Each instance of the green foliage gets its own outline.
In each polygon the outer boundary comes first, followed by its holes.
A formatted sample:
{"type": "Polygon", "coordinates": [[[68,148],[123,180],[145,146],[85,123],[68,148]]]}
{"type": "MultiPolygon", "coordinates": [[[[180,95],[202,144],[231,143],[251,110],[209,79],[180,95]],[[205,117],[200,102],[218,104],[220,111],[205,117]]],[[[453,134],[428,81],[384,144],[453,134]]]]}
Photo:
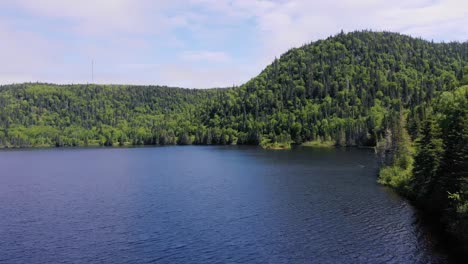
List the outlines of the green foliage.
{"type": "Polygon", "coordinates": [[[384,163],[379,173],[379,183],[393,187],[400,193],[404,195],[411,195],[412,192],[410,184],[412,178],[413,160],[414,162],[413,155],[412,143],[406,128],[406,119],[402,112],[396,117],[391,121],[392,123],[391,129],[386,131],[386,137],[380,141],[377,148],[381,155],[384,156],[383,163],[384,163]]]}
{"type": "Polygon", "coordinates": [[[465,67],[464,65],[463,71],[463,75],[461,83],[463,85],[468,85],[468,65],[466,65],[465,67]]]}
{"type": "Polygon", "coordinates": [[[273,143],[287,143],[290,139],[294,145],[310,141],[332,141],[341,146],[373,146],[385,136],[385,131],[391,127],[391,121],[403,109],[410,109],[409,125],[412,138],[416,137],[426,113],[416,110],[444,91],[453,90],[456,85],[465,81],[468,57],[466,43],[437,44],[394,33],[362,31],[336,35],[325,40],[317,41],[289,51],[276,60],[257,76],[242,86],[226,89],[192,90],[153,86],[124,86],[27,84],[0,86],[0,145],[10,147],[53,146],[76,146],[99,145],[106,146],[188,144],[259,144],[266,139],[273,143]]]}
{"type": "Polygon", "coordinates": [[[468,86],[464,86],[450,93],[444,93],[436,104],[435,109],[440,113],[439,122],[442,132],[440,137],[443,141],[444,151],[441,160],[439,178],[436,195],[440,196],[441,211],[449,226],[451,232],[461,238],[468,246],[468,217],[467,213],[468,201],[468,86]]]}
{"type": "Polygon", "coordinates": [[[462,241],[461,245],[468,245],[468,85],[460,88],[443,92],[431,102],[419,106],[408,115],[412,121],[412,125],[408,125],[404,122],[405,118],[401,114],[399,123],[392,122],[391,129],[387,129],[385,137],[376,144],[380,154],[385,157],[384,166],[380,169],[379,178],[380,183],[391,186],[401,193],[414,200],[418,206],[426,211],[439,216],[449,232],[462,241]],[[418,128],[414,130],[416,137],[416,154],[412,154],[411,140],[406,132],[407,127],[418,128]]]}
{"type": "Polygon", "coordinates": [[[395,189],[400,193],[404,194],[408,194],[410,191],[409,187],[409,183],[411,179],[411,169],[404,169],[396,165],[391,166],[385,166],[380,169],[378,182],[382,184],[390,186],[395,189]]]}
{"type": "Polygon", "coordinates": [[[414,177],[412,181],[412,185],[416,201],[424,206],[427,210],[434,211],[440,210],[444,206],[440,203],[444,199],[440,196],[447,196],[447,193],[443,190],[439,190],[440,186],[440,164],[443,151],[442,141],[440,138],[440,133],[438,125],[433,118],[430,118],[424,122],[423,128],[421,133],[422,135],[418,142],[418,150],[415,159],[415,165],[413,171],[414,177]]]}
{"type": "Polygon", "coordinates": [[[303,146],[308,147],[325,148],[330,148],[336,146],[336,143],[333,141],[325,141],[315,140],[313,141],[308,141],[301,144],[303,146]]]}
{"type": "Polygon", "coordinates": [[[158,87],[116,86],[84,85],[63,86],[44,84],[3,85],[0,90],[0,145],[10,147],[51,146],[89,146],[93,145],[112,146],[167,144],[202,144],[208,132],[220,133],[219,137],[220,141],[226,138],[235,138],[236,132],[231,130],[211,131],[201,124],[196,117],[199,110],[198,106],[216,94],[216,90],[204,91],[158,87]]]}
{"type": "Polygon", "coordinates": [[[260,143],[260,146],[265,149],[279,150],[284,149],[291,149],[291,143],[290,141],[274,142],[273,142],[269,139],[264,138],[260,143]]]}
{"type": "MultiPolygon", "coordinates": [[[[428,117],[422,121],[422,127],[417,140],[417,152],[415,156],[413,172],[410,178],[410,193],[415,202],[427,211],[440,216],[441,221],[445,223],[449,231],[456,237],[463,241],[464,245],[468,245],[468,85],[449,92],[444,92],[432,102],[433,106],[427,109],[428,117]]],[[[388,172],[380,172],[385,174],[388,172]]]]}

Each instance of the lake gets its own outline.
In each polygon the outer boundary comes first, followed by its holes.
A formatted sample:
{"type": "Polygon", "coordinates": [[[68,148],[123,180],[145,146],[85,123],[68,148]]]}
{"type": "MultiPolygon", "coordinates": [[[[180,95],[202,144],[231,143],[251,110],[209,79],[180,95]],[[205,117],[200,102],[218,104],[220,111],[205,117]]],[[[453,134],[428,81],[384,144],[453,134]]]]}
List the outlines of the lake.
{"type": "Polygon", "coordinates": [[[448,263],[447,255],[435,246],[433,236],[427,228],[420,224],[417,213],[409,203],[387,188],[376,183],[377,167],[376,158],[372,150],[296,148],[290,151],[269,151],[254,147],[174,146],[173,147],[19,150],[0,150],[0,263],[448,263]]]}

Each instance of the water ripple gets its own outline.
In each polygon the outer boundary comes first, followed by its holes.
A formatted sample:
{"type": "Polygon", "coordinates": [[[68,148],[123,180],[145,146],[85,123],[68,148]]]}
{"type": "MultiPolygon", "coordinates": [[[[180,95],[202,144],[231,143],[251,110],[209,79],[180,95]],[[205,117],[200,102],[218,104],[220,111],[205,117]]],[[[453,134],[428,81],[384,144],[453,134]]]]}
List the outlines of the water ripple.
{"type": "Polygon", "coordinates": [[[372,152],[359,150],[345,151],[340,150],[324,152],[300,149],[288,152],[270,152],[253,148],[191,147],[183,148],[169,147],[164,148],[122,149],[110,151],[103,149],[0,152],[0,167],[3,171],[0,177],[0,263],[336,263],[448,263],[447,255],[432,248],[431,237],[418,223],[416,214],[408,203],[375,183],[375,162],[372,152]]]}

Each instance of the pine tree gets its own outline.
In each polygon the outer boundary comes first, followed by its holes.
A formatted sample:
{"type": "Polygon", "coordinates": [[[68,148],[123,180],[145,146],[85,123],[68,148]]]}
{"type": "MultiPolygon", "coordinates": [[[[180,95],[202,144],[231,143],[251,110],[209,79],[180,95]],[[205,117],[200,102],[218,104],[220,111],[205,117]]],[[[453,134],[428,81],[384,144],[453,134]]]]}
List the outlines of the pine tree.
{"type": "Polygon", "coordinates": [[[438,135],[440,135],[438,126],[433,118],[430,118],[424,121],[421,133],[421,137],[418,141],[418,150],[415,159],[413,171],[412,188],[413,189],[416,201],[430,211],[437,211],[443,206],[438,202],[441,197],[435,197],[433,193],[438,192],[439,187],[436,185],[439,183],[441,155],[443,151],[442,146],[442,142],[438,135]]]}
{"type": "Polygon", "coordinates": [[[468,181],[468,106],[465,102],[464,107],[454,107],[447,112],[443,123],[442,131],[443,131],[442,135],[445,151],[441,163],[441,169],[442,173],[440,178],[439,187],[440,185],[439,192],[441,192],[439,195],[448,206],[453,207],[453,205],[449,205],[450,201],[448,197],[449,192],[451,194],[461,192],[462,187],[464,182],[468,181]]]}

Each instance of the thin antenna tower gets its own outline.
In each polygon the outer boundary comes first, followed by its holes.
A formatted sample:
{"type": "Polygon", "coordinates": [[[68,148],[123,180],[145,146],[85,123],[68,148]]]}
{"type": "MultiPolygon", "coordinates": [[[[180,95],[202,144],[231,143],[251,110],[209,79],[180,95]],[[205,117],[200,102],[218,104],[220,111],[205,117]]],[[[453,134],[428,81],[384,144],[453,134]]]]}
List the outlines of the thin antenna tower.
{"type": "Polygon", "coordinates": [[[92,66],[91,64],[92,68],[91,66],[92,70],[91,68],[92,72],[92,83],[94,83],[94,61],[92,58],[92,66]]]}

